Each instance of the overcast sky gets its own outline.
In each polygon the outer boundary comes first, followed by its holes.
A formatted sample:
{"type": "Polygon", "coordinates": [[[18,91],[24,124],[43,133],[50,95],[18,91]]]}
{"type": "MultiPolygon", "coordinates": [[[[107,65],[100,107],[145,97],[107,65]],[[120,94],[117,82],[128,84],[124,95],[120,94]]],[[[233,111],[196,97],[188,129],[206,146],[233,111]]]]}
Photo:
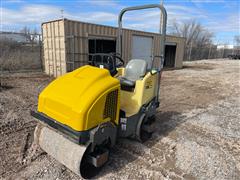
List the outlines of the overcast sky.
{"type": "MultiPolygon", "coordinates": [[[[1,15],[1,31],[17,31],[24,26],[28,26],[32,28],[36,28],[40,30],[41,23],[51,20],[61,18],[62,15],[61,10],[63,10],[63,15],[65,18],[101,24],[115,26],[117,25],[117,15],[122,8],[129,6],[158,3],[161,1],[159,0],[87,0],[60,0],[56,1],[52,0],[40,0],[36,1],[30,0],[1,0],[1,5],[0,9],[1,15]]],[[[168,13],[168,32],[171,28],[173,21],[180,22],[188,21],[194,19],[199,22],[211,31],[215,33],[215,43],[225,43],[232,44],[234,35],[240,35],[240,2],[237,0],[164,0],[164,4],[168,13]]],[[[152,10],[148,10],[128,13],[124,18],[124,27],[154,32],[157,32],[159,24],[159,11],[154,9],[152,10]]]]}

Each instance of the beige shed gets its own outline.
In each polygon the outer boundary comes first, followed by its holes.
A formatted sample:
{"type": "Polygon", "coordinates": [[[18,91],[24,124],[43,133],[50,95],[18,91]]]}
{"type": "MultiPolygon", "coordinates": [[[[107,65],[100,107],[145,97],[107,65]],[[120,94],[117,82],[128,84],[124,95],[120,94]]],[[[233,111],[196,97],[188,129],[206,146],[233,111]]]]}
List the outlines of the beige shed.
{"type": "MultiPolygon", "coordinates": [[[[56,20],[42,23],[43,45],[43,61],[46,73],[55,77],[59,76],[67,72],[69,72],[79,67],[88,63],[90,53],[103,53],[116,52],[117,46],[116,40],[118,28],[107,26],[82,22],[65,19],[56,20]]],[[[147,60],[154,56],[160,56],[160,35],[156,33],[145,32],[141,31],[127,29],[123,29],[123,52],[122,57],[126,63],[133,58],[143,58],[147,60]]],[[[166,37],[165,56],[165,61],[164,66],[170,68],[182,68],[183,57],[184,55],[185,38],[167,35],[166,37]]]]}

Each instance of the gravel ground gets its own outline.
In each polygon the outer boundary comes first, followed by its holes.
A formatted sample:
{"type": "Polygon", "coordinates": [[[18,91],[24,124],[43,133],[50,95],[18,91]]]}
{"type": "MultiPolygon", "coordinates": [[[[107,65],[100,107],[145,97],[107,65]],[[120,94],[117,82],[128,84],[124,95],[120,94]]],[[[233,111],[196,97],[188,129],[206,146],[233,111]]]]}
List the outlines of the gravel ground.
{"type": "MultiPolygon", "coordinates": [[[[149,141],[143,144],[127,139],[120,139],[117,144],[111,151],[110,161],[107,164],[96,178],[103,179],[218,179],[239,179],[240,175],[240,89],[240,61],[230,60],[204,60],[184,63],[184,68],[180,70],[170,70],[163,73],[161,85],[161,105],[156,116],[157,118],[157,130],[149,141]]],[[[37,107],[37,96],[40,90],[49,83],[52,79],[40,73],[22,73],[9,76],[5,75],[1,79],[5,86],[0,93],[0,179],[80,179],[76,175],[45,153],[41,151],[39,147],[33,144],[33,133],[36,123],[30,115],[29,112],[37,107]]]]}

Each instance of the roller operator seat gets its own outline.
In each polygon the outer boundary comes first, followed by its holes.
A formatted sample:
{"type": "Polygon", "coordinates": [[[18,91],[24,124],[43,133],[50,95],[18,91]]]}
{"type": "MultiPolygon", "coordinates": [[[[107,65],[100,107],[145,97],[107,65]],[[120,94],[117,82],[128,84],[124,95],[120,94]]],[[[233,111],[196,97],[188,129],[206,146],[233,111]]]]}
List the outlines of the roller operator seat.
{"type": "Polygon", "coordinates": [[[135,87],[136,80],[138,80],[144,77],[146,73],[147,69],[147,62],[145,60],[139,59],[131,59],[127,64],[125,68],[125,71],[124,76],[119,77],[119,79],[122,87],[123,86],[133,88],[135,87]]]}

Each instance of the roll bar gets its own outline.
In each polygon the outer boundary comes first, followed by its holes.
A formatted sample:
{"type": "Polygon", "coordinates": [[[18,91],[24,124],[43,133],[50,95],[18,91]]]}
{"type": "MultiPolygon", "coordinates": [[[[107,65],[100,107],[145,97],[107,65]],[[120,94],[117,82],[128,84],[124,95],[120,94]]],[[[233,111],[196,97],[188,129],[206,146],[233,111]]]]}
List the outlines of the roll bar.
{"type": "MultiPolygon", "coordinates": [[[[124,14],[128,11],[132,11],[146,9],[158,8],[161,11],[162,15],[162,19],[160,19],[160,26],[159,30],[160,38],[160,56],[157,57],[160,57],[160,64],[158,68],[158,77],[157,94],[157,98],[156,98],[158,106],[159,106],[159,100],[160,80],[161,76],[160,73],[163,67],[164,61],[165,43],[166,32],[167,14],[166,10],[163,5],[157,4],[148,4],[150,5],[136,6],[130,7],[122,9],[118,17],[118,36],[117,40],[118,54],[119,52],[121,59],[122,57],[122,19],[124,14]]],[[[153,63],[155,57],[153,57],[152,62],[153,63]]]]}
{"type": "Polygon", "coordinates": [[[160,18],[160,23],[159,34],[161,35],[160,38],[160,51],[161,61],[159,69],[160,70],[162,69],[164,61],[165,41],[166,32],[167,14],[166,10],[163,5],[155,4],[148,4],[150,5],[137,6],[129,7],[122,9],[120,13],[119,12],[118,21],[118,41],[117,39],[118,47],[118,52],[122,58],[122,19],[124,14],[128,11],[140,10],[145,9],[159,8],[162,14],[162,24],[160,18]]]}

